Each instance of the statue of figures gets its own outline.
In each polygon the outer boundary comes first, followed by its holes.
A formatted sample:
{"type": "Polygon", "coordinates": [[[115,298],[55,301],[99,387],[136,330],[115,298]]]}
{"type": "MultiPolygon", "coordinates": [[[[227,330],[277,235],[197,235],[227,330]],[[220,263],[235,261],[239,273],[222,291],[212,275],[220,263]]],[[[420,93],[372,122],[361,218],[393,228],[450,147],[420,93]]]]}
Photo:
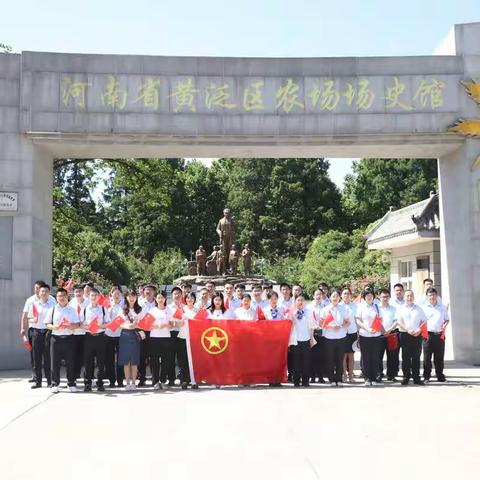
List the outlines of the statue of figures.
{"type": "Polygon", "coordinates": [[[206,269],[207,255],[205,250],[203,246],[201,245],[200,245],[195,254],[197,267],[197,275],[200,276],[205,276],[207,273],[206,269]]]}
{"type": "Polygon", "coordinates": [[[244,272],[246,276],[250,276],[252,273],[252,257],[254,252],[250,249],[248,244],[245,244],[244,248],[241,255],[242,255],[244,268],[244,272]]]}
{"type": "Polygon", "coordinates": [[[233,244],[231,250],[229,254],[229,262],[231,270],[232,275],[237,275],[238,273],[238,267],[239,253],[237,249],[235,244],[233,244]]]}
{"type": "Polygon", "coordinates": [[[223,211],[224,216],[219,221],[217,225],[216,231],[219,236],[220,249],[225,253],[226,259],[225,263],[225,267],[227,270],[229,266],[228,257],[228,253],[230,252],[235,239],[234,219],[231,217],[229,208],[225,208],[223,211]]]}
{"type": "Polygon", "coordinates": [[[217,263],[217,273],[220,275],[225,275],[226,273],[226,258],[225,254],[221,248],[217,251],[216,265],[217,263]]]}
{"type": "Polygon", "coordinates": [[[207,258],[207,275],[211,276],[212,275],[217,275],[218,272],[217,267],[217,260],[219,252],[219,248],[216,244],[213,249],[213,251],[207,258]]]}

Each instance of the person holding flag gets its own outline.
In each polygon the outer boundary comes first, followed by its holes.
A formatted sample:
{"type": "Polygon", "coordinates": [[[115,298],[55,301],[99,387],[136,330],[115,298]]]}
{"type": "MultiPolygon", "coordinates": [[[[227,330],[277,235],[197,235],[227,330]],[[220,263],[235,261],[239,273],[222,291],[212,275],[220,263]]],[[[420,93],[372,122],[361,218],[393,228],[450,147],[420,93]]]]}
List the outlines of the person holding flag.
{"type": "Polygon", "coordinates": [[[101,392],[105,391],[103,382],[105,375],[105,362],[106,342],[105,331],[109,322],[109,315],[105,307],[98,305],[98,301],[100,293],[95,287],[90,290],[89,303],[82,312],[80,317],[82,325],[86,330],[84,350],[85,379],[84,384],[84,392],[92,392],[92,381],[94,374],[94,362],[96,359],[97,369],[97,391],[101,392]]]}
{"type": "Polygon", "coordinates": [[[120,317],[123,310],[123,304],[124,304],[120,288],[117,286],[112,288],[110,293],[111,305],[108,311],[111,321],[105,332],[106,338],[106,348],[105,365],[106,377],[110,383],[110,388],[114,388],[116,386],[123,387],[124,371],[123,367],[118,365],[119,341],[121,333],[121,329],[119,325],[124,322],[114,321],[120,317]]]}
{"type": "Polygon", "coordinates": [[[349,383],[355,383],[354,374],[354,355],[353,344],[358,338],[358,331],[356,319],[357,304],[352,302],[352,293],[349,287],[344,287],[341,294],[342,300],[340,303],[346,310],[349,318],[349,324],[347,328],[346,343],[346,349],[344,357],[344,363],[343,382],[347,382],[347,374],[349,383]]]}
{"type": "Polygon", "coordinates": [[[310,374],[311,378],[309,382],[314,383],[318,377],[319,383],[325,383],[324,376],[326,376],[325,371],[325,358],[324,340],[320,323],[323,308],[329,303],[325,302],[326,297],[323,291],[318,287],[314,292],[312,301],[307,308],[311,309],[314,319],[315,325],[313,335],[314,335],[315,343],[311,350],[311,369],[310,374]]]}
{"type": "MultiPolygon", "coordinates": [[[[75,356],[74,365],[75,379],[80,379],[84,360],[84,348],[85,334],[86,332],[81,323],[73,331],[74,341],[73,339],[74,347],[74,358],[75,356]]],[[[84,286],[79,284],[73,286],[74,296],[70,301],[69,305],[74,308],[80,318],[81,312],[85,309],[89,302],[89,300],[84,298],[84,286]]]]}
{"type": "Polygon", "coordinates": [[[330,303],[322,310],[321,319],[322,333],[324,337],[326,365],[330,384],[330,386],[343,386],[342,380],[343,376],[343,359],[345,351],[345,341],[347,329],[349,322],[348,314],[345,310],[343,306],[339,304],[340,300],[340,292],[336,289],[332,289],[330,296],[330,303]]]}
{"type": "Polygon", "coordinates": [[[267,306],[268,306],[268,301],[263,299],[262,296],[262,288],[260,284],[256,284],[252,286],[252,294],[253,298],[250,306],[258,311],[258,309],[262,309],[267,306]]]}
{"type": "MultiPolygon", "coordinates": [[[[176,364],[180,365],[180,358],[183,353],[182,348],[184,346],[178,337],[182,316],[182,306],[181,302],[182,296],[182,290],[178,287],[173,287],[172,292],[171,290],[172,301],[168,306],[172,312],[172,316],[170,324],[170,338],[171,336],[169,355],[170,355],[169,364],[169,368],[167,372],[169,386],[174,386],[177,377],[176,372],[176,364]],[[173,316],[177,313],[177,316],[173,316]]],[[[211,283],[213,282],[207,282],[207,285],[211,283]]]]}
{"type": "MultiPolygon", "coordinates": [[[[189,292],[185,298],[185,305],[182,306],[183,313],[181,325],[178,337],[183,342],[185,342],[185,349],[182,348],[180,360],[180,369],[182,384],[182,388],[186,389],[192,380],[190,376],[190,369],[187,346],[188,334],[188,321],[195,320],[198,310],[195,306],[196,300],[196,296],[193,292],[189,292]]],[[[198,384],[192,383],[192,389],[198,389],[198,384]]]]}
{"type": "Polygon", "coordinates": [[[258,321],[258,313],[257,309],[253,308],[251,305],[251,296],[248,294],[244,294],[241,307],[237,308],[234,312],[234,319],[241,320],[254,321],[258,321]]]}
{"type": "Polygon", "coordinates": [[[445,338],[445,330],[449,322],[449,317],[447,309],[444,304],[439,301],[439,297],[436,289],[431,286],[426,292],[427,298],[427,302],[422,304],[422,308],[427,318],[428,340],[423,344],[424,362],[423,366],[424,374],[424,382],[429,383],[432,369],[432,354],[433,356],[436,376],[438,382],[446,382],[446,378],[443,372],[444,368],[445,338]]]}
{"type": "Polygon", "coordinates": [[[44,284],[39,288],[38,298],[34,299],[30,304],[28,314],[29,326],[32,330],[32,347],[35,375],[36,382],[32,385],[31,389],[41,388],[42,384],[42,364],[47,382],[47,386],[51,386],[51,370],[50,347],[48,340],[46,323],[50,309],[56,304],[55,300],[50,297],[50,285],[44,284]]]}
{"type": "Polygon", "coordinates": [[[142,307],[139,305],[137,293],[134,289],[129,289],[125,294],[125,302],[121,314],[124,320],[120,326],[121,330],[119,345],[118,364],[124,368],[124,375],[126,380],[125,391],[131,391],[136,389],[137,368],[140,362],[140,343],[145,339],[145,335],[143,331],[138,329],[138,323],[142,316],[142,307]]]}
{"type": "MultiPolygon", "coordinates": [[[[139,380],[138,387],[144,387],[146,383],[147,366],[150,362],[149,357],[150,348],[149,344],[150,332],[149,330],[142,330],[145,338],[140,344],[140,362],[138,365],[138,370],[139,380]]],[[[143,315],[145,315],[156,306],[155,300],[156,292],[156,287],[152,284],[148,283],[143,286],[143,297],[138,297],[139,302],[142,300],[141,306],[143,315]]]]}
{"type": "Polygon", "coordinates": [[[374,303],[375,295],[373,289],[367,287],[362,293],[362,301],[358,306],[355,316],[357,324],[359,328],[359,340],[365,377],[365,386],[381,385],[383,381],[379,377],[379,357],[382,338],[381,337],[383,329],[381,315],[378,306],[374,303]]]}
{"type": "Polygon", "coordinates": [[[234,291],[234,287],[233,283],[229,282],[228,281],[225,285],[224,290],[224,303],[226,310],[232,309],[233,310],[239,306],[240,306],[240,302],[235,308],[234,301],[234,297],[233,295],[234,291]]]}
{"type": "Polygon", "coordinates": [[[397,322],[401,330],[400,334],[402,351],[402,365],[403,377],[402,385],[409,385],[409,379],[413,377],[414,384],[419,385],[424,385],[420,378],[420,359],[422,348],[422,330],[426,330],[427,322],[427,318],[424,312],[419,306],[414,303],[414,292],[411,290],[405,290],[405,305],[398,310],[398,317],[397,322]]]}
{"type": "Polygon", "coordinates": [[[53,393],[59,393],[61,359],[65,360],[67,378],[67,382],[70,392],[77,393],[75,373],[75,348],[73,330],[80,325],[79,317],[75,309],[68,304],[68,294],[67,290],[63,288],[59,288],[56,293],[56,298],[57,304],[51,307],[47,315],[46,328],[52,331],[51,344],[51,353],[52,389],[53,393]]]}

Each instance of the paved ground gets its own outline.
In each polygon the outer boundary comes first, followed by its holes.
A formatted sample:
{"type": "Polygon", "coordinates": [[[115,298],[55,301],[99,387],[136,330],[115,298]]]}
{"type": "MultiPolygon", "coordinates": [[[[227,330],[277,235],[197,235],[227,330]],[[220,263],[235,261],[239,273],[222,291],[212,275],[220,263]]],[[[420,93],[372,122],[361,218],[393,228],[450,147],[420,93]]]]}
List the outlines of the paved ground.
{"type": "Polygon", "coordinates": [[[403,387],[399,385],[369,388],[352,386],[336,389],[316,384],[309,389],[227,388],[219,390],[204,387],[197,391],[175,389],[154,393],[150,388],[133,393],[111,390],[104,394],[70,394],[65,390],[54,396],[47,388],[31,391],[26,380],[27,372],[0,372],[0,479],[148,479],[290,479],[346,478],[369,479],[478,479],[480,475],[480,369],[456,367],[447,369],[448,384],[432,383],[424,387],[403,387]]]}

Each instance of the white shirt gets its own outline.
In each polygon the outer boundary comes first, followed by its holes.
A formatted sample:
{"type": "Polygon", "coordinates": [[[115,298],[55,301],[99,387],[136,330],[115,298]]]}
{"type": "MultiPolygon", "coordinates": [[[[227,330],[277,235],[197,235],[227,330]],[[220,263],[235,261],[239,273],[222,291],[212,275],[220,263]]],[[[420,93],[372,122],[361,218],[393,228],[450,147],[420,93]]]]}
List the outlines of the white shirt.
{"type": "MultiPolygon", "coordinates": [[[[314,301],[313,301],[306,307],[312,312],[313,318],[315,325],[314,329],[321,329],[320,320],[322,314],[323,308],[322,303],[318,304],[314,301]]],[[[317,335],[320,332],[316,332],[317,335]]]]}
{"type": "Polygon", "coordinates": [[[45,324],[47,323],[49,312],[51,316],[51,309],[56,303],[53,298],[49,297],[45,303],[42,303],[39,298],[35,298],[30,304],[29,309],[27,315],[29,319],[29,327],[37,329],[44,329],[46,328],[45,324]],[[38,313],[38,322],[32,322],[32,318],[34,321],[34,313],[33,315],[34,305],[38,313]]]}
{"type": "Polygon", "coordinates": [[[397,309],[391,305],[387,305],[386,307],[379,305],[378,308],[379,308],[382,319],[382,323],[385,330],[389,330],[396,321],[397,319],[397,309]]]}
{"type": "Polygon", "coordinates": [[[283,298],[279,298],[278,302],[278,306],[282,308],[285,312],[289,310],[291,307],[293,303],[293,300],[291,296],[288,301],[283,298]]]}
{"type": "MultiPolygon", "coordinates": [[[[175,317],[174,319],[173,316],[173,315],[176,311],[179,308],[183,310],[183,306],[184,305],[180,304],[178,306],[173,302],[172,302],[166,306],[171,310],[172,316],[172,321],[176,321],[175,317]]],[[[175,326],[170,329],[170,331],[180,331],[180,327],[175,326]]]]}
{"type": "MultiPolygon", "coordinates": [[[[381,316],[380,310],[377,305],[373,304],[370,305],[365,302],[359,304],[357,311],[355,316],[365,325],[370,329],[374,320],[377,315],[381,316]]],[[[359,335],[365,337],[377,337],[381,336],[381,332],[377,331],[372,333],[361,327],[359,329],[359,335]]]]}
{"type": "Polygon", "coordinates": [[[198,310],[202,308],[208,309],[211,305],[211,301],[209,298],[204,306],[201,301],[202,300],[198,300],[194,305],[198,310]]]}
{"type": "Polygon", "coordinates": [[[270,305],[269,305],[262,309],[264,315],[266,319],[275,321],[279,320],[283,320],[287,318],[283,309],[277,305],[274,310],[270,305]]]}
{"type": "Polygon", "coordinates": [[[324,328],[322,331],[323,336],[328,339],[340,339],[346,337],[347,327],[342,326],[345,318],[348,318],[348,314],[343,306],[338,304],[335,308],[332,303],[322,310],[321,318],[323,324],[323,318],[324,320],[330,311],[334,319],[328,326],[335,325],[342,327],[338,329],[330,328],[324,328]]]}
{"type": "MultiPolygon", "coordinates": [[[[98,324],[100,325],[104,323],[108,323],[110,320],[108,312],[105,308],[98,305],[94,308],[90,304],[80,315],[81,322],[86,324],[86,327],[97,317],[98,324]]],[[[97,332],[98,333],[106,332],[104,328],[99,328],[97,332]]],[[[88,331],[88,328],[85,329],[88,331]]]]}
{"type": "Polygon", "coordinates": [[[358,304],[351,302],[347,304],[345,304],[342,300],[340,303],[345,309],[350,322],[348,326],[347,327],[347,334],[356,334],[358,331],[358,327],[355,319],[357,315],[358,304]]]}
{"type": "Polygon", "coordinates": [[[230,300],[229,305],[230,309],[234,310],[241,307],[242,301],[240,298],[236,297],[235,297],[230,300]]]}
{"type": "MultiPolygon", "coordinates": [[[[109,316],[111,321],[113,321],[116,317],[121,316],[123,317],[123,307],[122,302],[118,303],[119,304],[112,303],[111,309],[110,307],[109,312],[109,316]]],[[[106,330],[106,336],[108,336],[114,338],[120,337],[121,333],[121,329],[119,326],[114,332],[108,328],[106,330]]]]}
{"type": "MultiPolygon", "coordinates": [[[[26,299],[23,309],[23,313],[28,313],[32,303],[37,299],[38,299],[38,296],[34,294],[26,299]]],[[[56,303],[56,302],[55,298],[53,296],[49,295],[49,299],[54,300],[52,301],[56,303]]]]}
{"type": "MultiPolygon", "coordinates": [[[[169,321],[173,320],[172,316],[173,314],[172,310],[168,306],[163,309],[159,309],[158,307],[152,307],[148,313],[152,315],[155,319],[155,323],[158,323],[160,325],[168,325],[169,321]]],[[[156,328],[152,327],[150,334],[150,338],[170,338],[170,329],[165,327],[163,328],[156,328]]]]}
{"type": "Polygon", "coordinates": [[[137,299],[139,306],[143,308],[144,304],[146,303],[146,301],[145,297],[141,296],[140,295],[137,299]]]}
{"type": "MultiPolygon", "coordinates": [[[[75,309],[80,320],[80,318],[81,314],[86,307],[88,306],[88,302],[83,299],[83,296],[82,298],[82,302],[84,303],[79,303],[76,297],[74,297],[69,303],[70,306],[75,309]]],[[[80,327],[74,330],[73,333],[75,335],[85,335],[86,331],[85,330],[81,325],[80,327]]]]}
{"type": "MultiPolygon", "coordinates": [[[[71,324],[79,323],[80,321],[79,317],[75,309],[67,304],[64,308],[57,304],[50,308],[48,313],[47,318],[46,324],[51,324],[57,327],[65,319],[71,324]],[[53,314],[53,320],[51,319],[53,314]]],[[[70,336],[74,334],[74,330],[66,328],[55,330],[52,331],[52,335],[59,336],[70,336]]]]}
{"type": "Polygon", "coordinates": [[[395,296],[391,297],[390,304],[394,306],[395,308],[402,307],[405,305],[405,300],[398,300],[395,296]]]}
{"type": "Polygon", "coordinates": [[[433,306],[429,301],[428,303],[424,303],[421,307],[425,314],[427,318],[427,322],[428,331],[431,332],[440,333],[445,322],[449,321],[449,316],[446,307],[438,302],[433,306]]]}
{"type": "Polygon", "coordinates": [[[268,301],[266,300],[260,300],[258,303],[257,301],[253,299],[251,303],[251,308],[257,309],[258,307],[261,309],[262,309],[268,306],[268,301]]]}
{"type": "Polygon", "coordinates": [[[223,313],[221,309],[219,310],[216,309],[212,312],[209,308],[208,313],[208,317],[211,319],[224,319],[222,320],[234,319],[235,315],[235,313],[232,309],[228,309],[224,311],[223,313]]]}
{"type": "Polygon", "coordinates": [[[234,318],[238,320],[257,321],[258,319],[257,310],[251,307],[249,309],[245,309],[242,307],[238,308],[234,311],[234,318]]]}
{"type": "Polygon", "coordinates": [[[299,315],[299,310],[294,309],[292,316],[294,323],[295,336],[297,341],[309,341],[311,337],[311,331],[314,328],[315,324],[312,311],[307,308],[303,308],[303,314],[299,315]]]}
{"type": "MultiPolygon", "coordinates": [[[[417,304],[422,307],[423,307],[423,303],[424,304],[430,303],[426,294],[424,294],[418,299],[417,304]]],[[[437,304],[443,305],[443,302],[440,296],[438,294],[437,296],[437,304]]]]}
{"type": "Polygon", "coordinates": [[[398,317],[405,325],[408,330],[418,330],[421,324],[425,322],[427,318],[421,307],[415,304],[409,306],[405,304],[404,306],[399,309],[398,313],[398,317]]]}
{"type": "Polygon", "coordinates": [[[191,310],[188,306],[184,305],[183,308],[184,315],[188,318],[188,321],[185,321],[184,325],[181,327],[178,336],[178,338],[186,339],[187,338],[188,330],[188,322],[194,318],[198,311],[198,309],[194,307],[191,310]]]}

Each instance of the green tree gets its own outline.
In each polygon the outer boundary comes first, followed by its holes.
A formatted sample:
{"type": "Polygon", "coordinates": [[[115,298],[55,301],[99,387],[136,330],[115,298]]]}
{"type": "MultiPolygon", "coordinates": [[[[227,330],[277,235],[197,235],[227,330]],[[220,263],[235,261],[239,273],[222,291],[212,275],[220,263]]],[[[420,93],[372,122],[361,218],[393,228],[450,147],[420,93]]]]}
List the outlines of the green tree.
{"type": "Polygon", "coordinates": [[[350,219],[351,228],[364,227],[383,216],[390,207],[401,208],[429,197],[429,191],[437,189],[438,179],[437,162],[433,159],[363,159],[353,163],[353,174],[346,176],[342,197],[342,204],[346,214],[350,219]]]}

